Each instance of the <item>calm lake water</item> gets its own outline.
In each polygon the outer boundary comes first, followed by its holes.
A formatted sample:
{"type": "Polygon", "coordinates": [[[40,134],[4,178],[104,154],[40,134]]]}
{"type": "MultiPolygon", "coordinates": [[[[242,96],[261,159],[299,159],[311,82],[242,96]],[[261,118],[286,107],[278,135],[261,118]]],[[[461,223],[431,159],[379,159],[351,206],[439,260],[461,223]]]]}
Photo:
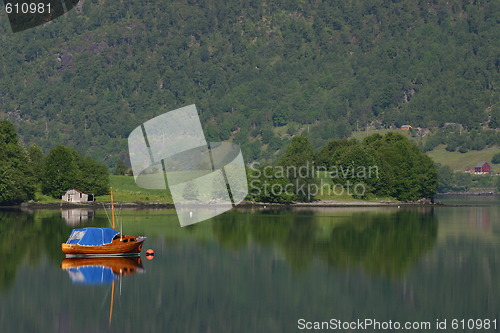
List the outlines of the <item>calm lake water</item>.
{"type": "Polygon", "coordinates": [[[432,323],[434,333],[436,320],[447,320],[447,331],[451,331],[451,320],[456,319],[500,319],[500,197],[445,197],[442,202],[460,206],[439,207],[329,208],[282,210],[259,209],[234,211],[190,227],[180,228],[174,210],[124,210],[122,214],[124,233],[148,236],[144,246],[155,251],[154,260],[147,260],[143,253],[140,262],[106,262],[107,266],[135,271],[114,280],[110,270],[94,271],[93,281],[80,271],[81,263],[66,262],[60,248],[74,226],[108,226],[105,211],[72,210],[0,211],[0,328],[4,332],[299,332],[298,319],[310,322],[331,320],[352,321],[368,319],[396,322],[419,321],[432,323]],[[110,323],[110,307],[112,288],[115,292],[110,323]]]}

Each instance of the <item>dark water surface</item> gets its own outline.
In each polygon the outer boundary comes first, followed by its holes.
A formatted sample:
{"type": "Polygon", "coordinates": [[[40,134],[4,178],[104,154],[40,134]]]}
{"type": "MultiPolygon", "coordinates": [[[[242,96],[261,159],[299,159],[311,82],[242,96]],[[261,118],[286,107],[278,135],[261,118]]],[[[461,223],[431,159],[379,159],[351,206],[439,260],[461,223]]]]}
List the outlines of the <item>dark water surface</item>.
{"type": "Polygon", "coordinates": [[[155,259],[147,260],[143,252],[140,264],[131,266],[110,262],[109,266],[122,266],[139,272],[116,278],[114,285],[103,277],[102,284],[86,284],[78,271],[62,270],[64,256],[59,245],[66,240],[72,228],[82,226],[108,226],[105,211],[74,210],[0,211],[0,328],[4,332],[298,332],[298,320],[317,321],[369,319],[394,322],[423,321],[432,323],[433,333],[436,320],[447,320],[447,331],[451,331],[451,320],[456,319],[500,319],[500,197],[445,197],[442,201],[466,206],[453,207],[323,208],[284,210],[236,210],[191,227],[180,228],[174,210],[124,210],[122,214],[124,233],[148,236],[144,247],[155,250],[155,259]],[[111,323],[109,322],[111,293],[115,289],[111,323]]]}

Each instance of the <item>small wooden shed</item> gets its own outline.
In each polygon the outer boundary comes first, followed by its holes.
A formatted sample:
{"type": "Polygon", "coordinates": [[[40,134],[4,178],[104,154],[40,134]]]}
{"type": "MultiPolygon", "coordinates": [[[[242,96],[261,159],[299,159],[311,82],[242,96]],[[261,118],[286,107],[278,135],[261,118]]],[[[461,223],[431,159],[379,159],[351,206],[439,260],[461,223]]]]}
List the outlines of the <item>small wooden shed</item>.
{"type": "Polygon", "coordinates": [[[75,203],[84,202],[88,202],[95,201],[94,196],[93,194],[87,194],[80,191],[76,189],[73,188],[66,191],[66,193],[62,195],[61,199],[64,201],[69,202],[77,202],[75,203]]]}

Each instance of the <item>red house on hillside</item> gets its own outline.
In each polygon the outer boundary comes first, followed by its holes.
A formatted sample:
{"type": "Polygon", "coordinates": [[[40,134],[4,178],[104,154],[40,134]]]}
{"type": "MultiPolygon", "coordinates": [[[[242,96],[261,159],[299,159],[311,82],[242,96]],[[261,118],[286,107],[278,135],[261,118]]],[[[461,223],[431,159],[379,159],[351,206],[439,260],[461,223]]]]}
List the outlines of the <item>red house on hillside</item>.
{"type": "Polygon", "coordinates": [[[479,173],[489,173],[491,172],[491,168],[489,164],[486,162],[482,161],[477,164],[476,165],[474,168],[474,172],[479,173]]]}

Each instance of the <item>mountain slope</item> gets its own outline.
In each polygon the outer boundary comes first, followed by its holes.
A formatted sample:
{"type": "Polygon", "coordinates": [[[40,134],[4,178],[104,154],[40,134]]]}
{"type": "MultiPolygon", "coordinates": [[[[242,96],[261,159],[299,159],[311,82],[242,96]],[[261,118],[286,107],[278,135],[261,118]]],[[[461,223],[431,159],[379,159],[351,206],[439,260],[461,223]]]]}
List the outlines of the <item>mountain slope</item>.
{"type": "Polygon", "coordinates": [[[494,1],[455,1],[365,0],[336,2],[328,1],[172,1],[85,1],[68,14],[44,26],[12,35],[5,15],[2,20],[0,83],[0,117],[14,122],[26,143],[37,142],[46,150],[57,144],[67,144],[112,164],[126,152],[126,137],[131,130],[152,117],[181,106],[197,103],[205,131],[210,140],[233,140],[242,144],[246,159],[271,158],[286,140],[272,128],[291,123],[288,133],[293,136],[308,123],[308,133],[317,146],[332,138],[348,135],[352,129],[369,124],[437,126],[445,122],[458,122],[469,128],[487,124],[491,117],[500,119],[498,104],[499,36],[499,3],[494,1]]]}

